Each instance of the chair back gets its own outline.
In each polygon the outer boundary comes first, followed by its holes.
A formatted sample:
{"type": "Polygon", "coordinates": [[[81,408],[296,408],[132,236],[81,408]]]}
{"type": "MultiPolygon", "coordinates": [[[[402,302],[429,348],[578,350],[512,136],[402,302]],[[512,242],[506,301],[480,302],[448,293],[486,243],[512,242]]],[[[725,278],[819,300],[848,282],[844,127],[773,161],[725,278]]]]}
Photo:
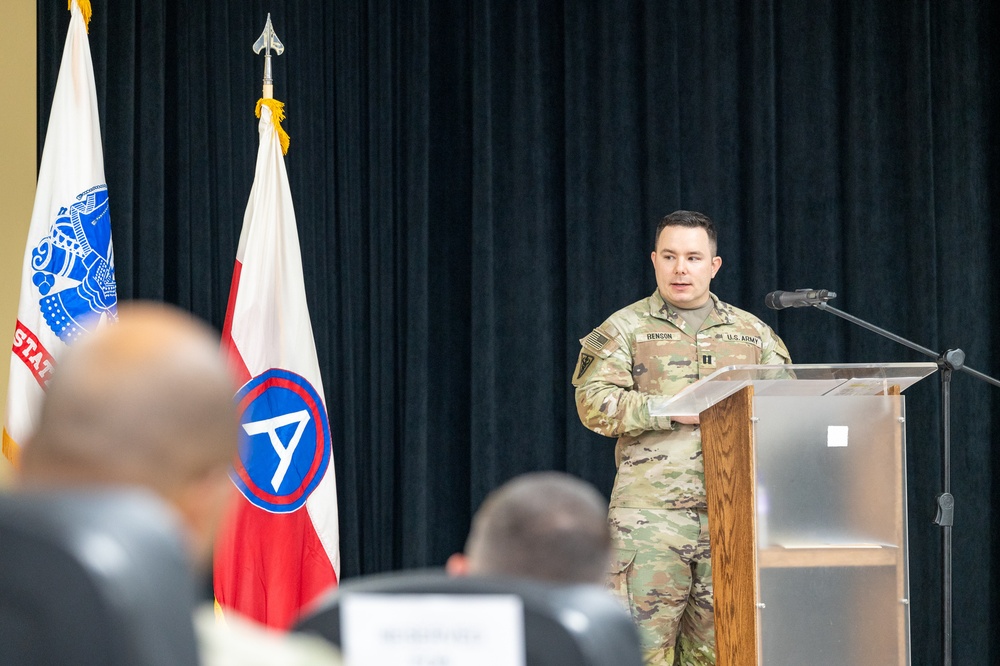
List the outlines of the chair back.
{"type": "Polygon", "coordinates": [[[192,616],[196,597],[195,584],[173,515],[155,498],[145,492],[128,490],[96,491],[25,492],[0,495],[0,664],[71,664],[83,666],[197,666],[198,660],[192,616]]]}
{"type": "Polygon", "coordinates": [[[525,655],[525,666],[642,666],[642,656],[635,627],[630,617],[603,587],[592,585],[555,585],[533,580],[484,577],[451,577],[436,569],[398,572],[361,578],[344,582],[341,587],[322,600],[300,620],[294,629],[320,635],[339,647],[342,643],[341,626],[341,602],[350,594],[421,595],[515,595],[523,602],[525,655]]]}

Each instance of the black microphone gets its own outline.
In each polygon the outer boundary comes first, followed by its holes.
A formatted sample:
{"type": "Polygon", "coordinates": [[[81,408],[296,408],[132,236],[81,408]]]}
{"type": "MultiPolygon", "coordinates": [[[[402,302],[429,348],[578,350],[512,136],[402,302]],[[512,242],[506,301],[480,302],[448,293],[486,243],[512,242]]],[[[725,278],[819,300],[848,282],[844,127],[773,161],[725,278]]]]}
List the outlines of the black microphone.
{"type": "Polygon", "coordinates": [[[823,290],[799,289],[793,292],[781,291],[775,291],[768,294],[765,298],[765,304],[769,309],[779,310],[791,307],[802,307],[813,306],[830,300],[838,296],[834,291],[823,290]]]}

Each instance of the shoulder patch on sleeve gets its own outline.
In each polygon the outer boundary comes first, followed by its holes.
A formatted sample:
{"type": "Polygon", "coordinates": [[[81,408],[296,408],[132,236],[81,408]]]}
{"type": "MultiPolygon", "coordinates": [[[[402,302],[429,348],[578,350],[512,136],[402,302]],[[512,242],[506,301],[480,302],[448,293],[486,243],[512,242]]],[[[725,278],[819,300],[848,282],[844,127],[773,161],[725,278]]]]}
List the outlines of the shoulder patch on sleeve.
{"type": "Polygon", "coordinates": [[[574,371],[573,380],[575,382],[580,380],[585,376],[595,360],[595,356],[585,350],[580,353],[575,373],[574,371]]]}
{"type": "Polygon", "coordinates": [[[582,344],[596,351],[599,351],[611,340],[598,329],[596,329],[583,339],[582,344]]]}
{"type": "Polygon", "coordinates": [[[606,358],[620,346],[616,338],[618,331],[616,327],[610,323],[606,322],[579,341],[584,349],[596,353],[596,355],[602,358],[606,358]]]}

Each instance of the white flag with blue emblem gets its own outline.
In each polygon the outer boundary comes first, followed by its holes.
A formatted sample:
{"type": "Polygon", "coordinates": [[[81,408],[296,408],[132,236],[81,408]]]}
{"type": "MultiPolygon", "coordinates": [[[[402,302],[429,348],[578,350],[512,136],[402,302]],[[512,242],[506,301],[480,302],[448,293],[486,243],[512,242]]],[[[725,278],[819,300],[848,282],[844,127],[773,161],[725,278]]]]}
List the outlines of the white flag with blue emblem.
{"type": "Polygon", "coordinates": [[[35,427],[44,390],[65,347],[116,314],[116,295],[110,221],[94,73],[86,26],[91,8],[87,0],[73,0],[69,27],[52,103],[24,257],[18,310],[11,355],[8,394],[3,435],[3,454],[16,465],[20,450],[35,427]]]}
{"type": "Polygon", "coordinates": [[[335,471],[324,393],[308,309],[296,222],[281,143],[282,104],[270,98],[258,102],[260,140],[254,179],[240,237],[222,342],[243,384],[236,397],[241,413],[242,439],[231,477],[242,496],[225,520],[215,545],[214,585],[217,602],[225,609],[233,609],[271,627],[288,629],[306,607],[339,581],[339,529],[335,471]]]}

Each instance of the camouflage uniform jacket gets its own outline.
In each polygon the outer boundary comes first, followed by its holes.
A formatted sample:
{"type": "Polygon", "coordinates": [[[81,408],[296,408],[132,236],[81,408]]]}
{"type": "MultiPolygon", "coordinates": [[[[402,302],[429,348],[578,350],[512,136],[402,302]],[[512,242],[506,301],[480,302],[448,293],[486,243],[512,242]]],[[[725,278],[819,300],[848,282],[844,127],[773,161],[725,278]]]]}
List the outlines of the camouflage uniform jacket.
{"type": "Polygon", "coordinates": [[[618,437],[615,455],[617,473],[610,506],[641,508],[704,508],[705,504],[704,474],[699,427],[672,422],[668,417],[650,417],[647,403],[649,396],[671,396],[723,366],[741,364],[779,364],[791,361],[785,345],[773,330],[755,316],[723,302],[711,293],[714,307],[698,332],[692,331],[682,317],[656,293],[618,311],[585,338],[573,377],[578,414],[584,425],[602,435],[618,437]]]}

